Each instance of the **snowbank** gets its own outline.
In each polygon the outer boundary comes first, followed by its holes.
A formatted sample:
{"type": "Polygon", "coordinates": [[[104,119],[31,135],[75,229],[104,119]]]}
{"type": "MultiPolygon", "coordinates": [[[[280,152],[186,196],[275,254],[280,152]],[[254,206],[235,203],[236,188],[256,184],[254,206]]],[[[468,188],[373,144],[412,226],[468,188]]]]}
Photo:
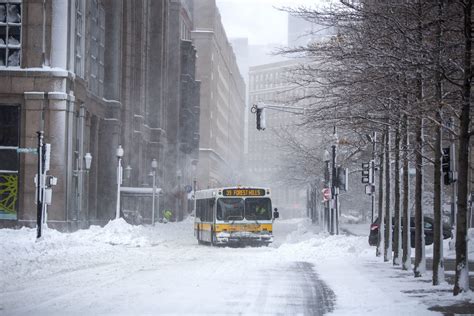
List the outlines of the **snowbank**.
{"type": "Polygon", "coordinates": [[[0,277],[0,288],[4,284],[10,284],[15,280],[28,276],[34,278],[40,278],[54,273],[87,268],[103,264],[113,264],[128,254],[126,249],[142,247],[168,247],[170,242],[191,242],[192,238],[191,220],[187,220],[177,223],[158,223],[154,226],[134,226],[127,223],[122,218],[110,221],[105,227],[93,226],[88,229],[77,231],[73,233],[63,233],[44,227],[41,239],[36,240],[36,229],[29,228],[13,229],[0,229],[0,237],[2,241],[0,245],[0,270],[9,272],[0,277]]]}

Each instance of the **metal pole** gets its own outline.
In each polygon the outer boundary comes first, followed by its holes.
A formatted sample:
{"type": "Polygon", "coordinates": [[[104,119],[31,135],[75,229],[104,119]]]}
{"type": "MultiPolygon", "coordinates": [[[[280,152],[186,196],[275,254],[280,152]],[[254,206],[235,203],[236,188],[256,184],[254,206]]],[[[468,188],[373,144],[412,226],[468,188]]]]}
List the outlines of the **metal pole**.
{"type": "Polygon", "coordinates": [[[332,205],[330,217],[331,221],[331,225],[330,234],[334,234],[335,233],[334,229],[335,221],[335,214],[333,213],[337,212],[337,203],[336,184],[337,178],[336,171],[336,145],[332,145],[332,182],[331,186],[332,190],[331,189],[332,199],[332,205]]]}
{"type": "Polygon", "coordinates": [[[38,151],[37,174],[37,212],[37,238],[41,237],[42,216],[43,206],[42,188],[43,186],[43,176],[42,172],[43,168],[43,131],[37,131],[38,139],[38,151]]]}
{"type": "MultiPolygon", "coordinates": [[[[325,221],[327,228],[328,233],[330,230],[330,202],[329,200],[325,202],[325,221]]],[[[330,182],[329,165],[329,161],[330,160],[326,161],[325,172],[325,187],[328,188],[330,187],[330,182]]]]}
{"type": "Polygon", "coordinates": [[[80,108],[79,115],[79,122],[80,126],[79,137],[79,151],[78,156],[77,167],[78,171],[77,176],[78,187],[77,192],[77,202],[76,207],[75,214],[76,225],[79,220],[81,216],[83,206],[83,194],[84,188],[83,184],[84,178],[83,179],[84,159],[84,134],[85,108],[83,103],[80,108]]]}
{"type": "MultiPolygon", "coordinates": [[[[452,173],[452,180],[453,178],[452,187],[452,198],[451,223],[451,227],[454,227],[454,231],[456,230],[457,208],[457,181],[454,180],[457,179],[456,154],[455,137],[451,131],[450,136],[451,143],[450,146],[450,168],[449,168],[452,173]]],[[[447,124],[449,128],[454,129],[454,119],[455,118],[451,117],[447,124]]],[[[455,234],[452,235],[455,236],[455,234]]]]}
{"type": "MultiPolygon", "coordinates": [[[[371,223],[375,222],[374,221],[375,205],[375,170],[376,150],[376,136],[377,134],[374,130],[372,138],[372,158],[371,165],[372,175],[370,180],[371,184],[371,223]]],[[[365,223],[365,218],[364,221],[365,223]]]]}
{"type": "Polygon", "coordinates": [[[195,217],[196,215],[196,194],[197,182],[195,178],[193,181],[193,210],[195,217]]]}
{"type": "Polygon", "coordinates": [[[117,194],[116,213],[116,218],[117,220],[120,216],[120,188],[122,181],[122,171],[121,160],[122,160],[119,156],[118,160],[117,175],[117,194]]]}
{"type": "Polygon", "coordinates": [[[154,170],[152,171],[153,177],[153,185],[152,202],[152,225],[155,225],[155,202],[156,184],[156,171],[154,170]]]}

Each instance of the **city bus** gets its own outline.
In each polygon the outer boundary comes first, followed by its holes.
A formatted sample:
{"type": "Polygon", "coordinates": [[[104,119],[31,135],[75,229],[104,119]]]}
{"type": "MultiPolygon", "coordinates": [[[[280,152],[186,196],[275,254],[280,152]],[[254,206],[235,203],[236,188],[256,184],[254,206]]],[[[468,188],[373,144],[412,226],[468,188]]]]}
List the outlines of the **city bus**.
{"type": "Polygon", "coordinates": [[[273,242],[273,219],[280,217],[276,207],[272,213],[272,206],[270,193],[270,189],[257,187],[225,187],[196,191],[195,194],[195,215],[194,232],[199,244],[244,246],[249,245],[259,246],[263,245],[267,246],[273,242]]]}

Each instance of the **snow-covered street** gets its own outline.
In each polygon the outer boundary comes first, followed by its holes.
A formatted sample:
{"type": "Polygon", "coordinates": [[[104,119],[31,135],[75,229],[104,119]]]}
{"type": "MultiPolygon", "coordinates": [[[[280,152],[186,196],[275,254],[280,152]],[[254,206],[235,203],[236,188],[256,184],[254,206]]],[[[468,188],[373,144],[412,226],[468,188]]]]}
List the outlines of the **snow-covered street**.
{"type": "MultiPolygon", "coordinates": [[[[70,234],[63,234],[53,230],[45,230],[43,240],[35,242],[35,231],[31,229],[12,230],[0,229],[1,270],[6,272],[0,281],[0,315],[124,314],[129,315],[152,314],[290,314],[321,315],[328,312],[337,315],[424,315],[433,314],[426,308],[440,303],[453,304],[450,284],[443,285],[435,291],[429,283],[412,277],[410,272],[404,272],[375,258],[365,236],[331,236],[317,233],[317,228],[305,219],[277,221],[275,225],[276,240],[273,246],[258,248],[221,248],[198,245],[194,238],[191,219],[178,223],[158,224],[154,227],[132,226],[121,220],[111,222],[104,228],[96,227],[70,234]]],[[[459,301],[473,300],[473,295],[467,294],[455,299],[459,301]]]]}

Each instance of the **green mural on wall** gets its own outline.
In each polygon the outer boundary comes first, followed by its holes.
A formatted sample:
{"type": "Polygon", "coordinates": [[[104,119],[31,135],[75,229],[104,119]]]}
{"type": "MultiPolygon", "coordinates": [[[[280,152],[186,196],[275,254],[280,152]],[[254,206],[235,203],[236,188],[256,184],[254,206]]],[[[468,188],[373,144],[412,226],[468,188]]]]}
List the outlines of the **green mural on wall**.
{"type": "Polygon", "coordinates": [[[18,174],[0,174],[0,219],[17,219],[17,210],[18,188],[18,174]]]}

